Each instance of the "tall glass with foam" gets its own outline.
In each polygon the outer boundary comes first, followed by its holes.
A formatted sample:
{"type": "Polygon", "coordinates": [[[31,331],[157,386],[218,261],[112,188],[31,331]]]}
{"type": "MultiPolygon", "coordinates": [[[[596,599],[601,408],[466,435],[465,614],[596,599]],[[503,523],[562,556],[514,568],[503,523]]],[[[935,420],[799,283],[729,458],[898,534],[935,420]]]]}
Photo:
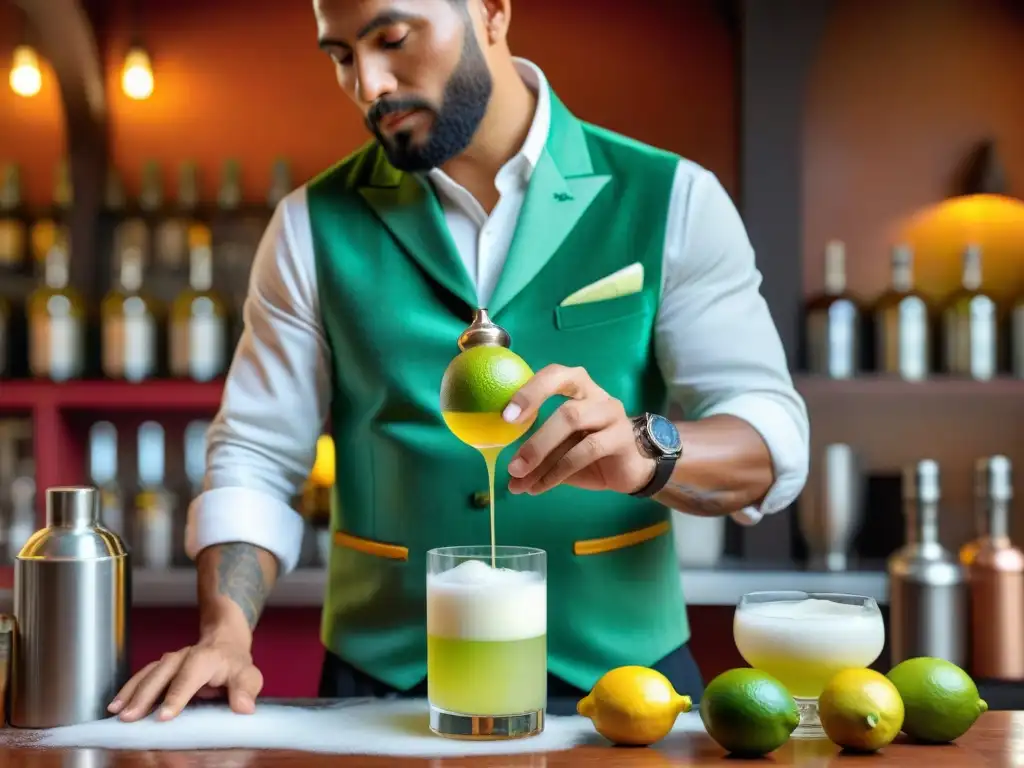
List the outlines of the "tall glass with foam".
{"type": "Polygon", "coordinates": [[[431,730],[440,735],[455,738],[504,739],[535,735],[543,730],[547,693],[547,609],[546,554],[543,550],[499,545],[494,550],[493,566],[491,546],[468,546],[433,549],[427,553],[427,579],[426,602],[428,685],[431,730]]]}
{"type": "Polygon", "coordinates": [[[741,655],[752,667],[772,675],[788,689],[798,705],[801,721],[793,736],[818,737],[822,734],[816,701],[833,675],[845,668],[867,668],[879,657],[884,645],[884,623],[876,601],[869,597],[836,593],[810,593],[794,591],[748,593],[742,597],[734,616],[734,640],[741,655]]]}

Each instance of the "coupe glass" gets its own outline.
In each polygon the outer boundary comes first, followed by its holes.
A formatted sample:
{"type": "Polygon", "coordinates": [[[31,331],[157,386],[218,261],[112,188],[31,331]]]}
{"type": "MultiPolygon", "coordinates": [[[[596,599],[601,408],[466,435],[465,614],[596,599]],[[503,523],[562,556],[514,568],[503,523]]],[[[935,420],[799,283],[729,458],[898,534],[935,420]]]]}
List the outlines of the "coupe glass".
{"type": "Polygon", "coordinates": [[[543,730],[547,693],[547,623],[546,554],[543,550],[499,545],[494,550],[494,568],[491,546],[468,546],[435,549],[427,552],[427,585],[426,594],[428,693],[431,730],[440,735],[454,738],[505,739],[535,735],[543,730]]]}
{"type": "Polygon", "coordinates": [[[817,737],[823,735],[816,701],[833,675],[845,668],[867,668],[880,656],[884,643],[884,624],[877,603],[870,597],[836,593],[810,593],[794,591],[751,592],[742,597],[734,616],[734,640],[741,655],[751,667],[770,674],[781,682],[796,700],[800,713],[800,723],[793,735],[799,737],[817,737]]]}

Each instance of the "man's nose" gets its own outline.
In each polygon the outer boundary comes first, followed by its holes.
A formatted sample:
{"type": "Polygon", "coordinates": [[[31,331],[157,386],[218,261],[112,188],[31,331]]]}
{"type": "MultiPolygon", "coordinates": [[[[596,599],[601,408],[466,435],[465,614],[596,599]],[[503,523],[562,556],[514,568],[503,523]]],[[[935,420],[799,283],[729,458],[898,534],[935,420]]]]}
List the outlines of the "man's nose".
{"type": "Polygon", "coordinates": [[[370,106],[384,96],[391,94],[396,90],[396,80],[389,70],[380,63],[371,60],[360,63],[357,69],[357,93],[360,100],[370,106]]]}

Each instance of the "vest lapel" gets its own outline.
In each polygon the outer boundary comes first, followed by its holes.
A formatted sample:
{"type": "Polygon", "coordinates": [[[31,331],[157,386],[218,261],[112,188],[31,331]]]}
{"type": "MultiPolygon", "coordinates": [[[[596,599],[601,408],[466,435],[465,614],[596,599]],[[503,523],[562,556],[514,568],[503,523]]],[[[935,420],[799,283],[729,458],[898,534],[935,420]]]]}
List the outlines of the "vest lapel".
{"type": "Polygon", "coordinates": [[[580,220],[596,197],[612,176],[594,173],[585,137],[580,123],[552,93],[551,98],[551,124],[548,142],[531,177],[521,213],[505,264],[488,307],[493,318],[538,275],[580,220]]]}
{"type": "Polygon", "coordinates": [[[369,183],[360,187],[359,192],[383,223],[406,250],[435,281],[450,291],[471,307],[477,308],[476,292],[450,234],[441,206],[428,182],[413,174],[399,171],[388,163],[382,150],[378,148],[376,162],[371,172],[369,183]]]}

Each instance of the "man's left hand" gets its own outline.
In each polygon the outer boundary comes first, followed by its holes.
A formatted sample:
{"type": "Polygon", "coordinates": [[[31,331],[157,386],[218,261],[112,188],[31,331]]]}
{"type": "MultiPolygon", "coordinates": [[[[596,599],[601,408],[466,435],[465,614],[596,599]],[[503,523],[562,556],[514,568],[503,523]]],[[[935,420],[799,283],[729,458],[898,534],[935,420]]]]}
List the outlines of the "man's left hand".
{"type": "Polygon", "coordinates": [[[510,462],[508,470],[511,477],[509,488],[512,493],[539,494],[561,484],[592,490],[610,490],[628,494],[644,487],[654,476],[656,462],[642,454],[636,440],[631,420],[622,403],[600,388],[583,368],[550,365],[537,372],[514,396],[505,411],[505,420],[520,423],[532,420],[544,402],[555,394],[569,397],[519,449],[510,462]]]}

